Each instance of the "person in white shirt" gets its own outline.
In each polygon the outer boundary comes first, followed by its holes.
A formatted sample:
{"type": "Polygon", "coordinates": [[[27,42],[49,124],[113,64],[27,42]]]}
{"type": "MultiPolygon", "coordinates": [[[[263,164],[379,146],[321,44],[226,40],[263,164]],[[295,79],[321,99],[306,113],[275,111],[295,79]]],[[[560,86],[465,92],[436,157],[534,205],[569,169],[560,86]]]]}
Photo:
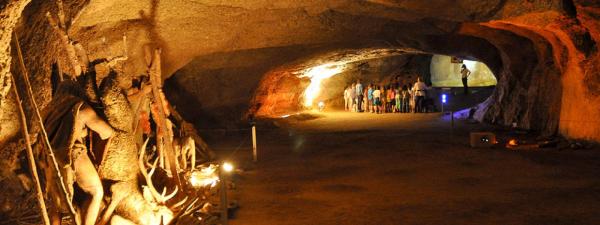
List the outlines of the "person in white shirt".
{"type": "Polygon", "coordinates": [[[419,112],[423,112],[424,109],[423,104],[425,99],[427,87],[427,85],[423,82],[421,80],[419,76],[416,83],[414,84],[413,89],[415,97],[415,113],[419,112]]]}
{"type": "Polygon", "coordinates": [[[356,112],[357,100],[356,89],[356,85],[354,82],[349,90],[349,91],[351,102],[351,110],[349,111],[356,112]]]}
{"type": "Polygon", "coordinates": [[[357,106],[357,112],[362,112],[363,110],[363,102],[364,88],[359,79],[356,84],[355,88],[356,88],[357,106]]]}
{"type": "Polygon", "coordinates": [[[374,106],[374,111],[377,113],[381,113],[381,92],[378,86],[374,86],[373,96],[374,106]]]}
{"type": "Polygon", "coordinates": [[[350,108],[349,102],[352,102],[350,101],[349,100],[350,96],[349,95],[349,88],[347,85],[344,90],[344,110],[349,112],[350,108]]]}

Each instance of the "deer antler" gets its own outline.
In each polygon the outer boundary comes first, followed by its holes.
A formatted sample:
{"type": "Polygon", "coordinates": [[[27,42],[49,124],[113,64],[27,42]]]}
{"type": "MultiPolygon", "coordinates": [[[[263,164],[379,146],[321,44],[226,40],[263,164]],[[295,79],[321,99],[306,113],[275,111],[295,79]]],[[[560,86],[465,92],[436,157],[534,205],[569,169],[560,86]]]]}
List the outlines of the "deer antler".
{"type": "Polygon", "coordinates": [[[174,191],[170,194],[166,196],[165,197],[166,192],[166,188],[164,189],[163,194],[160,194],[153,185],[151,177],[153,173],[154,173],[157,166],[157,161],[156,159],[151,169],[150,172],[147,172],[144,161],[145,150],[149,139],[147,138],[140,150],[140,154],[139,158],[138,163],[140,170],[141,173],[144,177],[149,190],[156,201],[157,203],[162,204],[169,200],[175,196],[178,190],[177,186],[174,191]]]}
{"type": "Polygon", "coordinates": [[[187,195],[184,199],[179,202],[176,203],[169,207],[170,209],[174,210],[182,206],[183,206],[188,199],[187,195]]]}

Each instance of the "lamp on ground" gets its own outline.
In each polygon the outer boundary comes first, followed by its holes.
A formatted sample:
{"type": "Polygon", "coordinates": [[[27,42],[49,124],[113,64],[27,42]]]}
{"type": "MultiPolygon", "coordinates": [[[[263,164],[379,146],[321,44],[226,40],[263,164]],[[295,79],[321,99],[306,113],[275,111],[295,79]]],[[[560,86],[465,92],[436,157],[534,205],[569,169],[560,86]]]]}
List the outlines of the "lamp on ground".
{"type": "Polygon", "coordinates": [[[221,217],[221,225],[227,225],[228,223],[228,209],[227,188],[227,174],[225,173],[230,173],[234,170],[234,166],[231,163],[227,162],[223,162],[221,169],[219,173],[220,181],[220,195],[221,217]]]}
{"type": "Polygon", "coordinates": [[[441,100],[442,106],[441,104],[442,110],[442,114],[444,111],[444,106],[447,102],[447,93],[446,95],[445,93],[441,95],[441,100]]]}
{"type": "Polygon", "coordinates": [[[223,167],[222,167],[225,172],[230,172],[234,170],[234,168],[232,164],[228,162],[224,162],[223,165],[223,167]]]}

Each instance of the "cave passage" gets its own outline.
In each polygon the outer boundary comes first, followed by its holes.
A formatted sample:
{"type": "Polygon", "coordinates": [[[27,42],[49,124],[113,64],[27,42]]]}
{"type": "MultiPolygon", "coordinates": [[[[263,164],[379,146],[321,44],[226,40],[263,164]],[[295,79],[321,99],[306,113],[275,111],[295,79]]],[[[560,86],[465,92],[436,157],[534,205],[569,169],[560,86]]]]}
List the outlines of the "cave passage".
{"type": "Polygon", "coordinates": [[[499,224],[524,225],[600,225],[600,9],[600,0],[323,0],[317,1],[277,0],[216,1],[212,0],[1,0],[0,5],[0,213],[0,225],[24,224],[133,225],[296,225],[499,224]]]}
{"type": "Polygon", "coordinates": [[[448,56],[406,52],[394,52],[390,49],[366,49],[352,51],[346,50],[333,53],[335,60],[327,61],[328,57],[318,56],[308,58],[287,67],[267,72],[259,85],[251,107],[253,116],[265,118],[277,118],[305,112],[329,112],[340,111],[382,113],[432,113],[460,111],[470,108],[475,108],[491,96],[497,83],[496,76],[485,64],[481,62],[448,56]]]}

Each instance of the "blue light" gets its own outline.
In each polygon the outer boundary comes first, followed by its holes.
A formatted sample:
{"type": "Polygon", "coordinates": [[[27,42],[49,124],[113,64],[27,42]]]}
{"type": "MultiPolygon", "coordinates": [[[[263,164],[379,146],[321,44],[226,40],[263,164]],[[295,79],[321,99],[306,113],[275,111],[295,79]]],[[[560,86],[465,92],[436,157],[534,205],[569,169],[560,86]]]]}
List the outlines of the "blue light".
{"type": "Polygon", "coordinates": [[[446,103],[447,101],[447,95],[446,94],[442,94],[442,103],[446,103]]]}

